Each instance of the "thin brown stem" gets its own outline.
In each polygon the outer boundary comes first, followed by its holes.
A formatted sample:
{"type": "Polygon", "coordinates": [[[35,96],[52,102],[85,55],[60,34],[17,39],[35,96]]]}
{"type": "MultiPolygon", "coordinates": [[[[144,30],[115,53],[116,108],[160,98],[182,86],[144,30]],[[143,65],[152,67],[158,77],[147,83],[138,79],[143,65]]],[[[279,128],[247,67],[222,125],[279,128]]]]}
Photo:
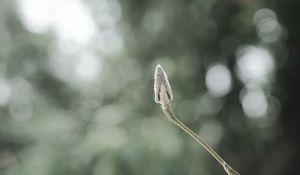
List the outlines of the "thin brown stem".
{"type": "Polygon", "coordinates": [[[194,132],[178,119],[173,112],[169,104],[165,105],[162,105],[162,109],[165,114],[169,120],[180,128],[184,131],[199,143],[205,150],[217,160],[224,169],[228,175],[239,175],[239,173],[229,166],[214,150],[211,146],[202,139],[194,132]]]}

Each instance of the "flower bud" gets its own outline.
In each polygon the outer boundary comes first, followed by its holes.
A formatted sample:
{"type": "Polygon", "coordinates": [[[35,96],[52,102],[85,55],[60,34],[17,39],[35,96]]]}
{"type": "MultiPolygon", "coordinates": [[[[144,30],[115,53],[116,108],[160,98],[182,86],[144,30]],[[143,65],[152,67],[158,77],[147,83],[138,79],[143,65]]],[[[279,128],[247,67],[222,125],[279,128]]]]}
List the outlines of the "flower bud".
{"type": "Polygon", "coordinates": [[[170,85],[166,74],[162,67],[159,65],[157,65],[155,70],[154,81],[154,99],[156,103],[160,103],[163,107],[164,106],[168,105],[173,98],[172,90],[170,85]]]}

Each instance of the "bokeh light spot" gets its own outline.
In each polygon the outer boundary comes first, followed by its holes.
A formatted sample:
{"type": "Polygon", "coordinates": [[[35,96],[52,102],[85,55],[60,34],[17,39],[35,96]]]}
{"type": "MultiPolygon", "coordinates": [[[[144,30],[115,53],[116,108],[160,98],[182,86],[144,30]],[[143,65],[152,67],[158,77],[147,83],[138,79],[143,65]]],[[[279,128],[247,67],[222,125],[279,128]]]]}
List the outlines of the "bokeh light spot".
{"type": "Polygon", "coordinates": [[[199,132],[200,134],[203,138],[205,140],[210,144],[214,146],[218,144],[221,140],[223,136],[223,128],[220,123],[214,120],[208,122],[206,122],[199,132]]]}
{"type": "Polygon", "coordinates": [[[218,97],[221,97],[227,94],[231,89],[231,75],[227,67],[221,64],[216,64],[209,67],[205,78],[206,85],[211,95],[218,97]]]}
{"type": "Polygon", "coordinates": [[[82,1],[76,0],[46,0],[42,1],[36,0],[19,0],[18,3],[20,11],[20,16],[28,30],[38,33],[43,33],[50,30],[54,30],[59,37],[64,40],[75,42],[77,44],[86,44],[95,36],[96,32],[96,27],[93,19],[88,9],[82,1]]]}
{"type": "Polygon", "coordinates": [[[222,109],[223,105],[222,100],[221,102],[220,98],[217,98],[208,93],[202,95],[199,100],[198,102],[200,106],[199,108],[201,113],[201,114],[206,115],[214,115],[216,114],[222,109]]]}
{"type": "Polygon", "coordinates": [[[4,80],[0,80],[0,106],[5,106],[8,102],[9,99],[11,95],[11,91],[10,86],[8,82],[4,80]]]}
{"type": "Polygon", "coordinates": [[[263,42],[272,43],[278,40],[282,34],[282,28],[278,21],[277,20],[276,14],[272,10],[264,8],[257,11],[254,16],[253,19],[254,24],[256,25],[257,33],[259,37],[263,42]]]}
{"type": "Polygon", "coordinates": [[[244,95],[242,95],[241,104],[242,102],[243,109],[246,115],[251,118],[258,118],[262,117],[266,114],[268,107],[268,103],[265,95],[263,91],[262,90],[254,89],[256,90],[248,89],[244,95]]]}
{"type": "Polygon", "coordinates": [[[246,84],[249,82],[260,85],[265,85],[268,81],[269,76],[272,72],[274,68],[274,62],[273,57],[269,51],[263,48],[252,46],[247,46],[238,49],[237,52],[238,61],[237,62],[237,72],[240,79],[246,84]]]}
{"type": "Polygon", "coordinates": [[[99,76],[100,70],[101,69],[100,62],[96,57],[97,56],[91,55],[86,55],[79,57],[79,59],[77,60],[77,64],[75,68],[75,71],[76,73],[81,79],[86,80],[94,80],[99,76]]]}

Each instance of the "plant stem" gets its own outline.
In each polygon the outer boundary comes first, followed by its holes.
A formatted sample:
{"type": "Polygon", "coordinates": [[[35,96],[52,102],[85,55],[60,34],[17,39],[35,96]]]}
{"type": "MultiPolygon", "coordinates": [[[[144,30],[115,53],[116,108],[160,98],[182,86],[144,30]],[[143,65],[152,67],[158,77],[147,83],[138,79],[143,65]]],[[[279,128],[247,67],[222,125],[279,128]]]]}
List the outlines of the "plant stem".
{"type": "Polygon", "coordinates": [[[239,173],[232,168],[215,152],[211,146],[210,146],[194,132],[178,119],[173,112],[169,104],[165,105],[162,105],[161,107],[164,113],[170,121],[176,125],[188,134],[194,139],[208,152],[217,160],[224,169],[228,175],[239,175],[239,173]]]}

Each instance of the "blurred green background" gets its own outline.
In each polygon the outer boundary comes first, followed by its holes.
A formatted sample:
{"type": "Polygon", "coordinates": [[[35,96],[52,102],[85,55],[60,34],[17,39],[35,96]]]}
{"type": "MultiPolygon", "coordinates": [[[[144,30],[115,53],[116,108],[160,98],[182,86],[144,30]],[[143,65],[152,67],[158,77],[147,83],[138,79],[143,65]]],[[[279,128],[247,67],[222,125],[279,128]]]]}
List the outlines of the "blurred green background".
{"type": "Polygon", "coordinates": [[[299,90],[300,15],[299,2],[295,0],[210,0],[150,0],[0,0],[0,174],[7,175],[204,175],[225,174],[221,166],[193,140],[167,120],[153,99],[153,75],[156,64],[161,64],[167,72],[173,90],[174,98],[172,105],[178,117],[215,148],[230,165],[243,175],[250,174],[278,175],[283,174],[300,174],[299,165],[299,113],[300,99],[299,90]]]}

